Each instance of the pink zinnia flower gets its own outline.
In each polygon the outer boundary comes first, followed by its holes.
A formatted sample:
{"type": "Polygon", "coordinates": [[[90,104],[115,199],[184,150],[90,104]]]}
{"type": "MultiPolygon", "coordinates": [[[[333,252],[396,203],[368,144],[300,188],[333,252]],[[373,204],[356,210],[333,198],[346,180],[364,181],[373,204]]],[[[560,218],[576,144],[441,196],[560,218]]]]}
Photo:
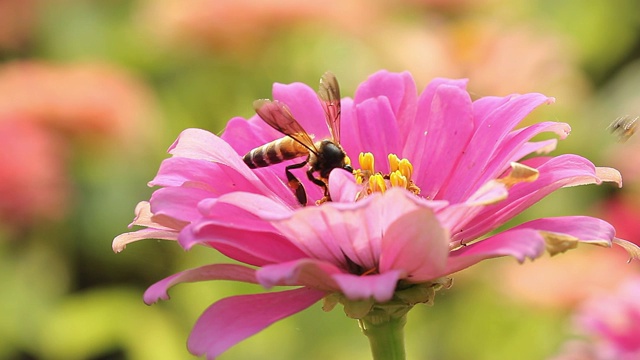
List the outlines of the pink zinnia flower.
{"type": "MultiPolygon", "coordinates": [[[[613,169],[596,167],[583,157],[568,154],[555,157],[527,157],[555,149],[556,140],[530,141],[537,134],[550,131],[565,139],[570,129],[565,123],[545,122],[514,130],[515,126],[537,106],[554,102],[540,93],[471,99],[465,88],[466,80],[434,79],[419,96],[410,73],[378,72],[358,87],[353,99],[342,98],[342,146],[348,155],[361,160],[353,175],[341,169],[334,170],[327,181],[332,201],[316,206],[301,207],[287,184],[283,169],[289,162],[253,170],[246,166],[241,157],[252,149],[282,136],[257,117],[232,119],[221,137],[200,129],[186,129],[168,150],[173,156],[163,162],[156,178],[149,184],[162,187],[138,207],[135,224],[148,228],[116,237],[112,247],[119,252],[131,241],[148,238],[173,239],[187,250],[196,244],[213,248],[242,264],[213,264],[175,274],[151,286],[144,295],[146,304],[168,298],[167,288],[182,282],[223,279],[262,284],[266,289],[277,285],[296,286],[294,290],[230,297],[212,304],[197,321],[187,345],[192,353],[214,358],[238,342],[279,320],[300,311],[324,298],[327,311],[340,301],[350,317],[359,319],[367,336],[376,331],[375,315],[395,322],[418,302],[432,303],[435,290],[451,285],[448,276],[483,260],[508,255],[520,261],[541,256],[547,249],[552,255],[576,247],[580,242],[608,246],[615,242],[633,248],[615,237],[614,227],[599,219],[582,216],[547,218],[527,222],[494,235],[487,234],[555,190],[565,187],[611,181],[620,183],[619,173],[613,169]]],[[[288,106],[292,114],[308,132],[318,139],[329,137],[323,109],[314,90],[302,83],[273,85],[273,98],[288,106]]],[[[322,189],[306,179],[303,168],[298,174],[312,202],[323,198],[322,189]]]]}

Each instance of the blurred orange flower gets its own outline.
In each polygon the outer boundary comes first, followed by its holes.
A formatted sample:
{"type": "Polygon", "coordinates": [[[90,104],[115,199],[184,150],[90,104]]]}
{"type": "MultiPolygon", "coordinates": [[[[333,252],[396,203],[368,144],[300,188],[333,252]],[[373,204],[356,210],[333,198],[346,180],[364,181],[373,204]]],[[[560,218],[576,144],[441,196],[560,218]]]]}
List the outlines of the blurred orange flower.
{"type": "Polygon", "coordinates": [[[37,0],[0,0],[0,49],[16,50],[26,45],[31,35],[32,28],[34,24],[35,20],[37,0]]]}
{"type": "Polygon", "coordinates": [[[246,50],[259,45],[261,41],[268,40],[277,30],[284,30],[293,25],[314,25],[324,28],[329,24],[332,28],[337,27],[349,32],[357,32],[374,23],[378,7],[375,2],[363,0],[326,0],[322,2],[308,2],[293,0],[238,0],[234,1],[200,0],[183,1],[179,0],[166,0],[164,1],[147,1],[140,11],[142,21],[157,34],[159,39],[168,39],[175,44],[184,42],[194,45],[199,45],[205,48],[246,50]]]}
{"type": "Polygon", "coordinates": [[[143,84],[121,70],[108,65],[88,64],[57,65],[33,61],[8,63],[0,68],[0,117],[19,115],[59,130],[75,138],[98,140],[104,137],[121,142],[139,142],[141,134],[146,134],[151,127],[147,125],[151,115],[151,96],[143,84]]]}

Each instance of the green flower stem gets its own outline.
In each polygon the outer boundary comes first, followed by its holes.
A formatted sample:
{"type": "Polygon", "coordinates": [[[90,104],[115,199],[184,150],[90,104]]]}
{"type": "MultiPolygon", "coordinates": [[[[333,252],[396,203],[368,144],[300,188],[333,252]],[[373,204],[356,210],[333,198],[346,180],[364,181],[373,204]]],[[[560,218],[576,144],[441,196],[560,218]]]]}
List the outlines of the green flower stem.
{"type": "Polygon", "coordinates": [[[368,316],[358,320],[362,332],[368,337],[373,357],[374,360],[404,360],[406,357],[404,343],[404,327],[406,323],[406,313],[398,318],[391,318],[387,317],[383,320],[378,317],[372,317],[368,316]]]}

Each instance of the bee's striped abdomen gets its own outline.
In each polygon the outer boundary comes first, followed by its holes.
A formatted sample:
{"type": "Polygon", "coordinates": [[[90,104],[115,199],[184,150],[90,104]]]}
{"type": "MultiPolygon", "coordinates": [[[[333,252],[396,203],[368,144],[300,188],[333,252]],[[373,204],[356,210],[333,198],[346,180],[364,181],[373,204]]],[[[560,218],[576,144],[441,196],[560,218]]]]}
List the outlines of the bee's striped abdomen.
{"type": "Polygon", "coordinates": [[[284,161],[307,155],[309,152],[305,147],[289,137],[283,137],[256,148],[250,151],[243,157],[243,161],[251,168],[258,168],[280,163],[284,161]]]}

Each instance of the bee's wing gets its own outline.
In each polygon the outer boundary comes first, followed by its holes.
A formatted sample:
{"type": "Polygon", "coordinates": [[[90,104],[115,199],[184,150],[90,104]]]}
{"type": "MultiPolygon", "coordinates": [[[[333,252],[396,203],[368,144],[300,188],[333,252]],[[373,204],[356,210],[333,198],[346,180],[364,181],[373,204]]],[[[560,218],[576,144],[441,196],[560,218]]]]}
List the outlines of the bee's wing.
{"type": "Polygon", "coordinates": [[[262,99],[254,101],[253,105],[256,112],[266,123],[281,133],[290,137],[302,145],[310,151],[317,154],[317,150],[311,137],[295,119],[286,105],[276,100],[272,101],[267,99],[262,99]]]}
{"type": "Polygon", "coordinates": [[[638,121],[640,118],[640,116],[633,117],[629,115],[619,117],[611,123],[608,127],[613,134],[617,135],[620,142],[624,142],[628,140],[631,136],[635,134],[638,129],[638,121]]]}
{"type": "Polygon", "coordinates": [[[341,105],[339,85],[334,74],[330,72],[326,72],[321,78],[318,93],[319,99],[325,113],[326,121],[330,131],[332,138],[335,143],[340,143],[340,133],[341,105]]]}

